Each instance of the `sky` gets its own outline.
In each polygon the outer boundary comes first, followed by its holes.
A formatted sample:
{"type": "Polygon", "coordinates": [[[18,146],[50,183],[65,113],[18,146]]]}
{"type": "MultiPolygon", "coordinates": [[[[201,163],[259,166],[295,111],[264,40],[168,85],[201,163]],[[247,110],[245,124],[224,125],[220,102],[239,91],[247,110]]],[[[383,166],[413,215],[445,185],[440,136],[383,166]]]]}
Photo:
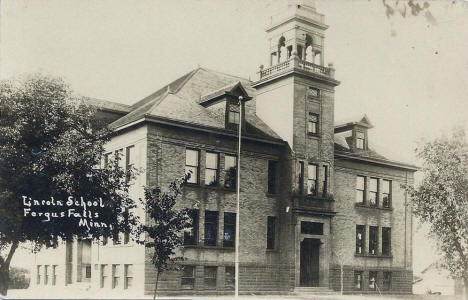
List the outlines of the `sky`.
{"type": "MultiPolygon", "coordinates": [[[[258,67],[268,61],[267,39],[264,31],[268,17],[286,5],[286,1],[272,0],[175,0],[168,1],[52,0],[46,1],[0,0],[0,79],[37,72],[63,77],[77,93],[91,97],[131,104],[155,91],[169,82],[200,66],[256,80],[258,67]]],[[[391,159],[420,164],[413,152],[419,140],[429,140],[449,133],[455,126],[467,128],[468,94],[468,2],[462,0],[448,1],[428,1],[430,11],[436,22],[429,20],[421,13],[415,17],[408,11],[405,18],[397,12],[388,19],[382,0],[316,0],[317,11],[324,14],[326,22],[330,27],[326,32],[325,45],[325,63],[333,62],[336,71],[335,78],[342,82],[335,90],[335,120],[366,114],[375,127],[369,131],[369,140],[379,152],[391,159]]],[[[415,237],[415,248],[428,242],[419,232],[415,237]]],[[[391,0],[386,0],[390,6],[396,3],[391,0]]]]}

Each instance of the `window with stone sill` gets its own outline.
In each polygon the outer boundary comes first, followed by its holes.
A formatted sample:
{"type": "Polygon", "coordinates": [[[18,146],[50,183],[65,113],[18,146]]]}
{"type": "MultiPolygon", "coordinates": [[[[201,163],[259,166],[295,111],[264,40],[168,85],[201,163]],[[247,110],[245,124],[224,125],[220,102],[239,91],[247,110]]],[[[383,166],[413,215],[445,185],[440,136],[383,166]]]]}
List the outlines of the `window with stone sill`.
{"type": "Polygon", "coordinates": [[[364,250],[365,240],[365,225],[356,225],[356,254],[363,254],[364,250]]]}
{"type": "Polygon", "coordinates": [[[382,227],[382,255],[386,256],[390,256],[391,254],[391,228],[387,227],[382,227]]]}
{"type": "Polygon", "coordinates": [[[226,188],[236,188],[237,174],[237,157],[235,156],[229,155],[225,155],[225,182],[224,184],[226,188]]]}
{"type": "Polygon", "coordinates": [[[186,149],[186,154],[185,173],[187,174],[191,174],[190,177],[187,182],[190,183],[194,184],[198,184],[199,172],[199,152],[198,150],[190,149],[186,149]]]}
{"type": "Polygon", "coordinates": [[[386,208],[390,208],[391,206],[391,181],[389,180],[384,180],[386,179],[382,180],[382,207],[386,208]]]}
{"type": "Polygon", "coordinates": [[[309,195],[316,196],[317,194],[317,185],[318,173],[318,169],[317,165],[313,164],[309,164],[308,167],[308,173],[307,190],[307,194],[309,195]]]}
{"type": "Polygon", "coordinates": [[[206,155],[206,159],[205,180],[205,185],[210,186],[217,186],[218,184],[218,180],[219,158],[219,153],[207,152],[206,155]]]}
{"type": "Polygon", "coordinates": [[[309,113],[309,116],[307,124],[307,130],[308,134],[313,135],[319,134],[318,133],[319,121],[319,117],[318,115],[313,113],[309,113]]]}
{"type": "Polygon", "coordinates": [[[215,246],[217,245],[218,225],[218,211],[210,211],[206,210],[205,213],[205,229],[204,233],[205,238],[204,243],[205,246],[215,246]]]}
{"type": "Polygon", "coordinates": [[[369,246],[368,251],[369,255],[377,255],[378,253],[378,227],[376,226],[369,226],[369,246]]]}
{"type": "Polygon", "coordinates": [[[379,188],[378,179],[376,178],[370,178],[369,185],[369,196],[368,201],[369,205],[373,207],[377,207],[378,205],[378,196],[379,188]]]}
{"type": "Polygon", "coordinates": [[[191,224],[190,228],[185,231],[184,232],[184,245],[197,245],[198,243],[199,220],[199,211],[194,209],[189,211],[190,223],[191,224]]]}
{"type": "Polygon", "coordinates": [[[360,204],[364,204],[365,202],[366,187],[365,178],[364,176],[357,176],[356,181],[356,203],[360,204]]]}
{"type": "Polygon", "coordinates": [[[119,287],[120,283],[120,265],[118,264],[113,264],[112,267],[112,278],[113,276],[112,285],[112,289],[115,289],[119,287]]]}
{"type": "Polygon", "coordinates": [[[236,213],[224,212],[224,222],[223,243],[223,247],[234,247],[235,243],[236,225],[236,213]]]}
{"type": "Polygon", "coordinates": [[[125,264],[124,275],[124,289],[128,289],[132,287],[133,285],[133,265],[131,264],[125,264]]]}

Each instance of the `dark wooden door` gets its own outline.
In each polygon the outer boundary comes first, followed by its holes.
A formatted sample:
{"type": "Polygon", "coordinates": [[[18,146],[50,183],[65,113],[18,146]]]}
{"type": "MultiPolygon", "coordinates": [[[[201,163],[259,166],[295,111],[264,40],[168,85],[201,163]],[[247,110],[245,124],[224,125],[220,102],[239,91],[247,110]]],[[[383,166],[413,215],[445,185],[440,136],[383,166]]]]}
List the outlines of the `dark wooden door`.
{"type": "Polygon", "coordinates": [[[319,287],[319,258],[320,240],[316,239],[310,239],[306,238],[301,242],[300,255],[300,285],[307,287],[319,287]]]}

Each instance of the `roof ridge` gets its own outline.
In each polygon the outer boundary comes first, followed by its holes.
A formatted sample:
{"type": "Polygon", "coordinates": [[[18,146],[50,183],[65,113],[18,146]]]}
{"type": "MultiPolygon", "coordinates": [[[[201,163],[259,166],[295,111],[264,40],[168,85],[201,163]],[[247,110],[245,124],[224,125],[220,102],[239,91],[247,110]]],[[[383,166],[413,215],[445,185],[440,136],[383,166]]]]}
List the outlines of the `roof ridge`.
{"type": "Polygon", "coordinates": [[[200,70],[200,67],[197,68],[189,72],[188,75],[183,81],[176,89],[173,93],[175,94],[179,92],[185,85],[195,74],[196,73],[200,70]]]}
{"type": "Polygon", "coordinates": [[[130,106],[131,110],[133,110],[151,101],[150,99],[161,94],[161,96],[164,91],[167,91],[168,87],[179,80],[183,79],[183,81],[177,85],[175,89],[177,93],[179,90],[179,86],[183,84],[184,86],[187,81],[187,79],[190,79],[196,72],[200,68],[198,68],[188,72],[167,84],[142,99],[139,100],[130,106]]]}
{"type": "Polygon", "coordinates": [[[252,81],[247,78],[242,77],[230,74],[223,72],[208,68],[204,67],[199,67],[199,69],[202,69],[208,72],[212,72],[220,74],[234,78],[245,80],[245,81],[252,82],[252,81]]]}

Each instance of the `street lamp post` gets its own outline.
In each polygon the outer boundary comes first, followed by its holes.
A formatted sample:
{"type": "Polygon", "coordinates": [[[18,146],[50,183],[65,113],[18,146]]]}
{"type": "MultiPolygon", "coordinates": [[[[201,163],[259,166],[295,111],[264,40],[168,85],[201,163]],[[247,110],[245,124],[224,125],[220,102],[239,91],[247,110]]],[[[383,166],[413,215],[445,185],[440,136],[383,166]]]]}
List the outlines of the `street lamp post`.
{"type": "Polygon", "coordinates": [[[239,295],[239,248],[240,216],[240,164],[241,142],[242,118],[242,104],[243,96],[238,96],[239,104],[239,113],[238,136],[238,144],[237,167],[237,192],[236,215],[236,221],[235,242],[235,297],[237,298],[239,295]]]}

